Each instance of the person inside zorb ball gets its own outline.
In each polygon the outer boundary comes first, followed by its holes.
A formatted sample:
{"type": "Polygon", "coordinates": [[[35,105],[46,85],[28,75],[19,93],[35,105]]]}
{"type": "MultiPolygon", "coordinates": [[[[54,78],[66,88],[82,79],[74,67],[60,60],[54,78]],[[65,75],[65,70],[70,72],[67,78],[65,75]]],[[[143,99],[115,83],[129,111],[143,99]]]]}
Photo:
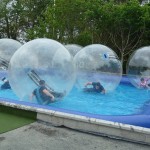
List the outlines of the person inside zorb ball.
{"type": "Polygon", "coordinates": [[[6,38],[2,38],[1,40],[0,38],[0,70],[2,70],[1,78],[2,84],[0,85],[0,89],[3,90],[11,89],[9,82],[9,79],[7,79],[8,74],[7,73],[8,68],[9,64],[9,62],[11,58],[17,49],[21,47],[22,45],[21,43],[15,40],[6,38]]]}
{"type": "Polygon", "coordinates": [[[60,43],[54,40],[43,38],[39,39],[36,39],[29,42],[25,44],[16,51],[16,52],[11,59],[9,67],[9,78],[12,88],[17,95],[20,99],[25,101],[29,99],[29,95],[31,95],[31,98],[35,97],[36,98],[32,100],[36,100],[39,104],[48,104],[59,99],[63,99],[69,92],[71,90],[75,80],[76,75],[75,71],[75,67],[71,56],[65,47],[60,43]]]}
{"type": "Polygon", "coordinates": [[[132,85],[136,87],[136,88],[145,89],[150,89],[150,46],[145,46],[147,47],[143,47],[138,49],[131,55],[127,64],[127,74],[130,81],[132,85]]]}
{"type": "Polygon", "coordinates": [[[84,89],[84,91],[88,92],[92,92],[105,93],[112,92],[117,87],[120,82],[122,75],[122,66],[120,61],[118,58],[118,57],[115,52],[108,47],[104,45],[98,44],[94,44],[86,46],[82,49],[75,55],[74,60],[75,66],[76,64],[77,74],[76,87],[80,89],[84,89]]]}
{"type": "Polygon", "coordinates": [[[6,38],[2,38],[4,39],[0,39],[0,68],[6,70],[8,69],[9,62],[12,56],[18,48],[19,48],[23,45],[21,43],[15,40],[6,38]]]}

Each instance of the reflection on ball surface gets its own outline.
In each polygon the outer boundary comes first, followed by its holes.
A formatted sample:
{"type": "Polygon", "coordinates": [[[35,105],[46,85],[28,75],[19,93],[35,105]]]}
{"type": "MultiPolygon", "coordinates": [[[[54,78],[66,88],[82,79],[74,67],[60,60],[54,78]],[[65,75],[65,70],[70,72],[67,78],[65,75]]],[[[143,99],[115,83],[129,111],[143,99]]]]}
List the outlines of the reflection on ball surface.
{"type": "Polygon", "coordinates": [[[29,76],[29,74],[33,73],[34,72],[33,76],[36,77],[36,73],[41,79],[45,80],[46,84],[52,89],[57,92],[61,92],[60,93],[65,91],[66,95],[70,91],[74,83],[75,77],[75,69],[71,55],[69,53],[64,46],[60,43],[54,40],[43,38],[45,39],[36,39],[29,42],[25,44],[16,51],[12,58],[10,62],[9,71],[9,78],[12,88],[18,96],[19,97],[24,100],[29,98],[29,96],[32,92],[37,86],[29,76]]]}
{"type": "Polygon", "coordinates": [[[70,53],[73,57],[83,48],[82,46],[75,44],[69,44],[65,45],[66,48],[70,53]]]}
{"type": "Polygon", "coordinates": [[[146,46],[148,47],[143,47],[138,49],[130,56],[127,66],[127,74],[130,81],[135,87],[139,88],[139,85],[141,81],[141,78],[148,79],[146,78],[150,78],[150,46],[146,46]]]}
{"type": "Polygon", "coordinates": [[[11,39],[3,38],[4,39],[0,39],[0,68],[6,68],[7,70],[7,62],[8,64],[12,56],[18,48],[19,48],[23,45],[21,43],[15,40],[11,39]]]}
{"type": "Polygon", "coordinates": [[[118,85],[120,82],[122,75],[122,66],[115,52],[106,46],[99,44],[93,44],[85,47],[75,55],[74,60],[77,70],[77,84],[76,82],[77,87],[83,88],[85,83],[88,82],[100,82],[104,87],[107,93],[108,92],[113,91],[118,85]]]}

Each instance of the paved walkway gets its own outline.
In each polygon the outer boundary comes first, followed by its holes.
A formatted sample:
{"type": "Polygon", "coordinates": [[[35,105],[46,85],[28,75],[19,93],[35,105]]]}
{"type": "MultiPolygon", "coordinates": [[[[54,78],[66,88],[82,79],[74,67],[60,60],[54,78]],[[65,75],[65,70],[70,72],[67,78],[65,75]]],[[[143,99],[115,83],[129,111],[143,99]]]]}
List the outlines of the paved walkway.
{"type": "Polygon", "coordinates": [[[150,146],[128,142],[112,139],[105,137],[97,136],[76,131],[64,128],[53,127],[53,126],[42,123],[36,122],[31,124],[6,133],[0,134],[0,150],[150,150],[150,146]]]}

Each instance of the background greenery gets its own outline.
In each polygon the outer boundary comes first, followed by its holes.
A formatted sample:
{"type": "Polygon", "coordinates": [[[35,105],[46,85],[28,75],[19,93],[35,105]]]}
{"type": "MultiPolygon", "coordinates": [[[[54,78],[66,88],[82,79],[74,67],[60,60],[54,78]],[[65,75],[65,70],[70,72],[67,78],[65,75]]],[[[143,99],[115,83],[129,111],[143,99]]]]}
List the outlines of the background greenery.
{"type": "Polygon", "coordinates": [[[37,38],[41,38],[45,37],[57,40],[63,44],[69,44],[67,43],[78,44],[84,46],[91,44],[98,43],[103,44],[113,49],[117,53],[121,60],[124,67],[124,74],[125,72],[126,64],[132,52],[141,47],[150,45],[150,4],[142,5],[142,1],[136,0],[13,0],[0,0],[1,3],[0,8],[1,11],[0,16],[0,39],[5,37],[20,40],[18,41],[25,42],[37,38]]]}

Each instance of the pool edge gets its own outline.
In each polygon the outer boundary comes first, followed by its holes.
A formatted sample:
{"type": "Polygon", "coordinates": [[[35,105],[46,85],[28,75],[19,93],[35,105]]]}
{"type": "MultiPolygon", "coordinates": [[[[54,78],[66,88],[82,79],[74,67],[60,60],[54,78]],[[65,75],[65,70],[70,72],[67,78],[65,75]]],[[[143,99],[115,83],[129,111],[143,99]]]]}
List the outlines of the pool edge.
{"type": "Polygon", "coordinates": [[[76,114],[69,114],[69,113],[52,110],[50,110],[42,108],[38,108],[21,104],[17,104],[12,102],[2,101],[1,99],[0,104],[1,105],[12,107],[17,109],[21,109],[29,111],[32,111],[37,113],[37,120],[38,120],[50,123],[56,126],[63,126],[74,129],[90,133],[106,136],[113,138],[115,138],[129,141],[138,143],[150,145],[150,129],[142,127],[125,124],[116,122],[103,120],[85,116],[81,116],[76,114]]]}

